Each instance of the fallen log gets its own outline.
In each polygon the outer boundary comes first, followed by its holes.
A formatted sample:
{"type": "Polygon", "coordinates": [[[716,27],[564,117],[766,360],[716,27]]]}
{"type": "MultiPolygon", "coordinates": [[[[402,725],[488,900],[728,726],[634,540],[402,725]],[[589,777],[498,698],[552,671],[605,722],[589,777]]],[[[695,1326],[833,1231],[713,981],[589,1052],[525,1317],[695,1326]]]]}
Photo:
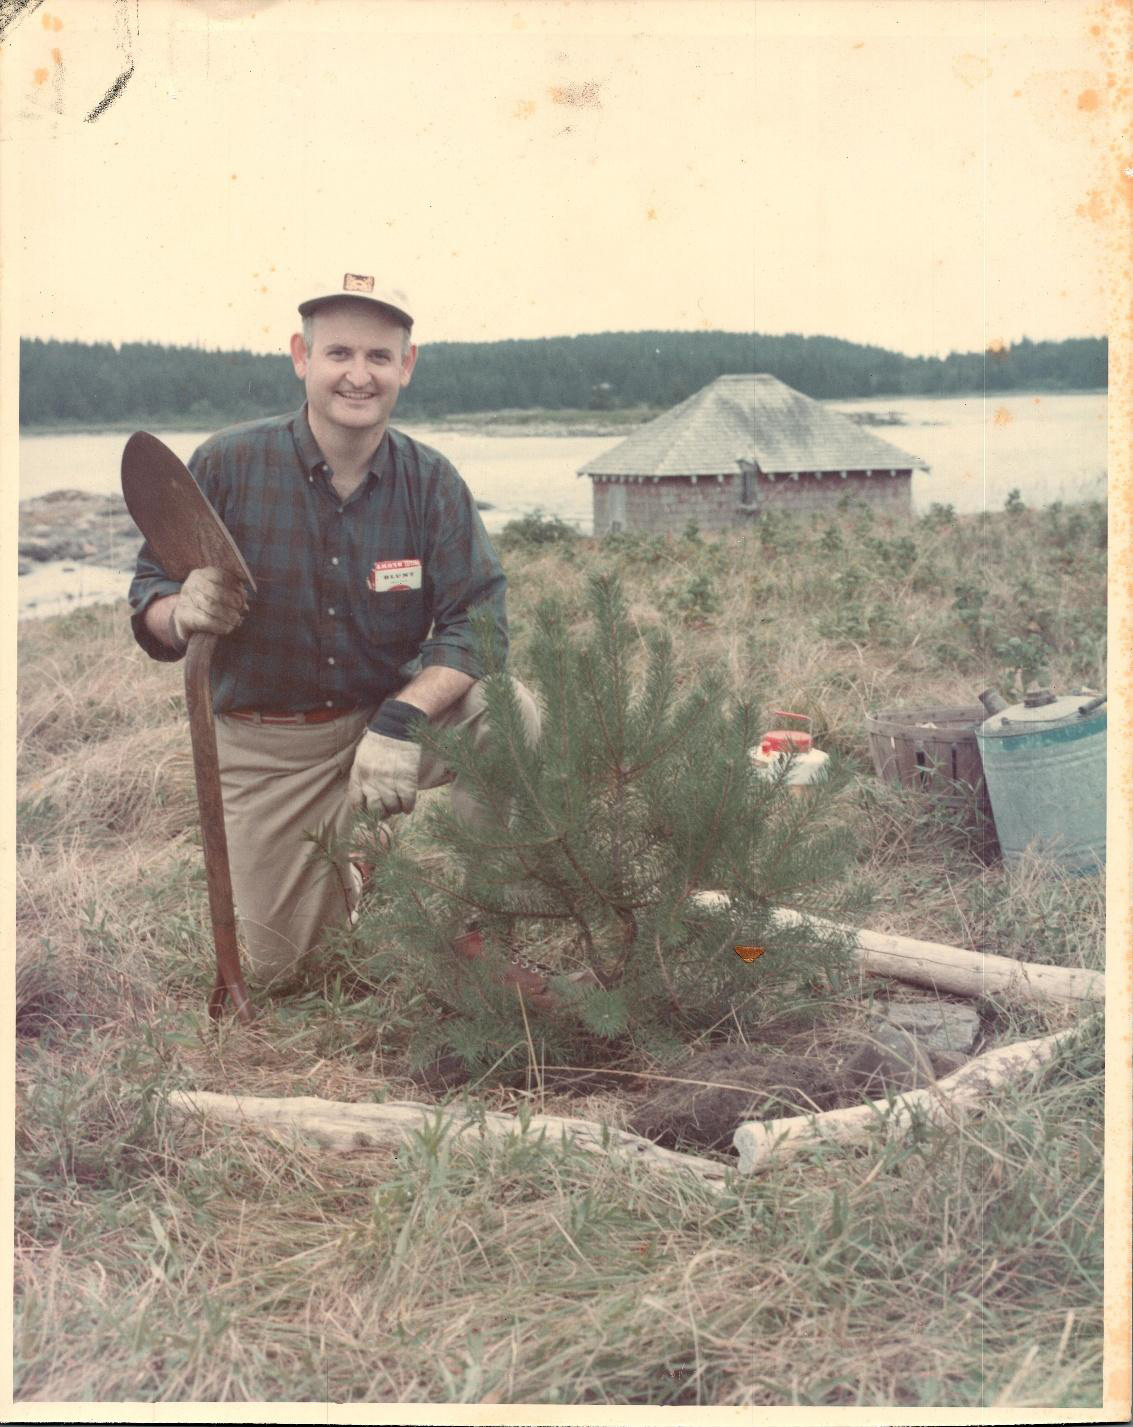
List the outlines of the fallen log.
{"type": "MultiPolygon", "coordinates": [[[[328,1101],[315,1097],[269,1098],[174,1090],[168,1098],[173,1111],[282,1137],[303,1139],[333,1150],[346,1151],[396,1146],[418,1131],[440,1125],[457,1137],[468,1133],[501,1138],[522,1132],[518,1117],[490,1110],[475,1114],[448,1107],[443,1108],[412,1102],[354,1103],[328,1101]]],[[[582,1119],[533,1114],[524,1133],[537,1138],[543,1135],[550,1141],[568,1141],[584,1151],[603,1155],[622,1150],[635,1159],[663,1171],[685,1170],[705,1181],[722,1187],[729,1165],[698,1156],[670,1151],[640,1136],[582,1119]]]]}
{"type": "Polygon", "coordinates": [[[888,1138],[899,1138],[909,1133],[916,1123],[953,1124],[968,1113],[982,1109],[998,1087],[1021,1079],[1040,1068],[1053,1057],[1061,1043],[1075,1033],[1073,1028],[1035,1039],[998,1048],[977,1057],[957,1071],[930,1086],[885,1099],[817,1114],[743,1123],[737,1128],[732,1142],[739,1155],[740,1174],[758,1173],[819,1145],[857,1145],[866,1142],[879,1127],[888,1138]]]}
{"type": "MultiPolygon", "coordinates": [[[[896,1097],[814,1115],[740,1124],[733,1136],[741,1175],[759,1172],[818,1143],[853,1144],[864,1142],[873,1127],[883,1123],[888,1135],[906,1135],[918,1117],[940,1125],[982,1106],[997,1086],[1014,1080],[1047,1062],[1070,1031],[991,1050],[930,1087],[896,1097]]],[[[412,1102],[344,1103],[309,1097],[267,1098],[174,1090],[169,1103],[176,1112],[345,1151],[398,1145],[418,1130],[441,1123],[453,1134],[512,1135],[521,1129],[518,1118],[498,1112],[471,1113],[412,1102]]],[[[1040,1004],[1091,1005],[1104,1000],[1105,975],[1093,971],[1031,963],[911,938],[862,930],[856,932],[855,954],[864,972],[890,977],[951,994],[1000,997],[1040,1004]]],[[[526,1131],[555,1140],[569,1140],[588,1153],[605,1154],[619,1150],[662,1171],[686,1170],[710,1184],[723,1185],[729,1166],[700,1156],[670,1151],[641,1136],[578,1118],[532,1115],[526,1131]]],[[[847,932],[853,929],[781,908],[774,914],[785,926],[809,922],[821,930],[847,932]]]]}
{"type": "Polygon", "coordinates": [[[809,924],[822,931],[853,932],[857,939],[854,952],[863,970],[870,974],[895,978],[942,992],[972,997],[991,996],[1037,1004],[1078,1005],[1105,1000],[1105,975],[1091,970],[1021,962],[1010,958],[892,934],[853,929],[787,909],[778,909],[774,915],[783,925],[809,924]]]}

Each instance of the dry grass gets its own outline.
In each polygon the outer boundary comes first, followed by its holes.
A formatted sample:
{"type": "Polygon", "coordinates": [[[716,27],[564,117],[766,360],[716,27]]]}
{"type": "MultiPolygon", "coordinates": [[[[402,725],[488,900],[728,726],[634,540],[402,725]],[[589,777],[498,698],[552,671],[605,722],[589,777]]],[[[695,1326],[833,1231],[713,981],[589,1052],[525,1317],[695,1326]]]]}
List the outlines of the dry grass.
{"type": "MultiPolygon", "coordinates": [[[[420,1012],[395,990],[352,977],[348,946],[316,967],[249,1032],[229,1023],[214,1037],[203,1016],[211,963],[178,669],[152,665],[130,645],[122,610],[97,609],[22,630],[14,1388],[20,1400],[351,1402],[1088,1407],[1100,1400],[1102,1043],[1095,1022],[1041,1079],[1006,1092],[979,1122],[853,1153],[821,1151],[718,1194],[687,1180],[530,1141],[458,1143],[423,1133],[396,1154],[334,1155],[172,1119],[163,1099],[170,1087],[353,1100],[419,1098],[402,1073],[407,1021],[420,1012]]],[[[960,831],[918,796],[879,787],[869,771],[864,714],[888,703],[963,701],[1009,672],[993,648],[1047,620],[1047,670],[1057,687],[1101,680],[1092,631],[1102,591],[1092,515],[1071,540],[1042,515],[856,531],[854,511],[837,521],[721,541],[635,542],[511,548],[506,555],[521,677],[532,602],[549,590],[581,600],[588,569],[617,563],[641,628],[661,622],[674,632],[680,664],[725,668],[734,690],[814,714],[820,744],[850,760],[862,775],[844,796],[862,839],[855,874],[873,893],[871,925],[1036,960],[1098,966],[1102,955],[1101,878],[1068,878],[1038,861],[1011,874],[976,862],[960,831]],[[953,586],[981,578],[994,630],[965,627],[951,608],[953,586]],[[1046,562],[1056,593],[1027,616],[1019,584],[1046,562]],[[915,546],[903,565],[865,542],[907,536],[915,546]],[[1064,614],[1063,566],[1076,580],[1077,622],[1064,614]]],[[[533,1075],[527,1087],[476,1090],[479,1103],[622,1122],[632,1097],[603,1086],[580,1103],[533,1075]]],[[[1047,1021],[984,1005],[985,1022],[1013,1036],[1047,1021]]]]}

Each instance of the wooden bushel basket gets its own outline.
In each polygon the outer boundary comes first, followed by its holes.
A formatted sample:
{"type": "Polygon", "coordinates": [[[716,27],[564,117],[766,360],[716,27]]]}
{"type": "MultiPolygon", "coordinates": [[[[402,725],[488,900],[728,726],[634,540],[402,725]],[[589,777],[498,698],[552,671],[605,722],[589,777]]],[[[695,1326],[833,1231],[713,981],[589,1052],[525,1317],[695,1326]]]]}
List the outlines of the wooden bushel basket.
{"type": "Polygon", "coordinates": [[[994,821],[974,730],[988,717],[979,704],[971,706],[930,706],[879,712],[867,717],[872,758],[879,778],[928,794],[956,810],[975,835],[974,850],[985,864],[1000,856],[994,821]]]}

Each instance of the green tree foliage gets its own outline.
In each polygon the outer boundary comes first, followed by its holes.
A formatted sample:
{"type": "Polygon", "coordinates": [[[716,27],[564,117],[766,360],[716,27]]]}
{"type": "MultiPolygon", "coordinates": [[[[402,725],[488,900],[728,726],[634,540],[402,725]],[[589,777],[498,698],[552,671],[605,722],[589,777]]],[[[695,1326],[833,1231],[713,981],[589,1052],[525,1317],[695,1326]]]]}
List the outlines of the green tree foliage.
{"type": "Polygon", "coordinates": [[[530,677],[544,710],[539,746],[528,744],[512,684],[496,671],[485,683],[493,737],[488,752],[475,754],[468,736],[428,727],[420,736],[499,818],[499,833],[472,832],[442,799],[427,811],[427,839],[448,852],[446,873],[422,863],[402,840],[376,862],[377,901],[363,915],[355,934],[438,1008],[436,1019],[418,1028],[417,1054],[422,1060],[447,1047],[478,1069],[527,1059],[526,1032],[518,996],[492,975],[517,953],[560,971],[551,983],[565,1009],[527,1018],[547,1057],[584,1056],[587,1064],[630,1047],[667,1057],[714,1028],[753,1028],[836,970],[847,952],[843,937],[776,925],[772,909],[787,904],[846,915],[833,889],[849,851],[846,830],[833,818],[830,788],[807,790],[801,797],[758,775],[748,754],[763,728],[750,704],[729,705],[715,677],[688,678],[676,668],[667,635],[639,639],[614,575],[590,577],[587,626],[559,599],[539,606],[530,677]],[[450,945],[472,917],[483,929],[488,953],[480,963],[461,962],[450,945]],[[728,904],[704,905],[696,893],[725,891],[728,904]],[[750,965],[735,953],[737,944],[764,948],[750,965]],[[591,973],[589,985],[565,979],[579,971],[591,973]]]}
{"type": "MultiPolygon", "coordinates": [[[[673,406],[724,373],[768,372],[813,398],[838,398],[1032,389],[1059,390],[1105,387],[1107,379],[1107,344],[1100,338],[1034,343],[1026,339],[1008,350],[919,358],[832,338],[731,333],[638,332],[490,343],[436,343],[426,347],[412,385],[401,396],[399,415],[420,420],[456,413],[517,408],[575,409],[673,406]]],[[[139,343],[112,344],[21,340],[20,420],[24,425],[132,421],[142,424],[217,426],[286,411],[299,405],[303,395],[288,357],[139,343]]]]}

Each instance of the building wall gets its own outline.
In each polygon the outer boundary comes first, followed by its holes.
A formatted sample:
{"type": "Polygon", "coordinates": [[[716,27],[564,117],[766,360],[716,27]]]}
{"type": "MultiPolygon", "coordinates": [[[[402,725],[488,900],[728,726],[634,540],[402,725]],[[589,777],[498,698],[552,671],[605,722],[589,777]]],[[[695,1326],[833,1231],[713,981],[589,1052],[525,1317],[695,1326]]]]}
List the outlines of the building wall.
{"type": "Polygon", "coordinates": [[[911,512],[911,472],[905,471],[891,477],[887,471],[867,476],[865,472],[849,472],[844,480],[838,473],[826,473],[819,479],[815,474],[799,474],[798,481],[779,475],[772,481],[762,474],[757,480],[757,498],[764,507],[805,512],[830,511],[844,495],[894,514],[911,512]]]}
{"type": "MultiPolygon", "coordinates": [[[[751,522],[753,517],[738,509],[742,494],[739,477],[728,475],[720,482],[714,477],[701,477],[694,486],[689,478],[668,478],[618,483],[593,478],[593,512],[595,536],[609,533],[615,517],[624,509],[623,530],[681,535],[691,520],[704,532],[719,532],[751,522]]],[[[831,511],[843,495],[895,513],[911,511],[911,473],[867,475],[863,472],[850,472],[844,480],[837,474],[826,474],[820,479],[811,474],[801,474],[798,479],[757,477],[756,497],[760,507],[802,512],[831,511]]]]}

